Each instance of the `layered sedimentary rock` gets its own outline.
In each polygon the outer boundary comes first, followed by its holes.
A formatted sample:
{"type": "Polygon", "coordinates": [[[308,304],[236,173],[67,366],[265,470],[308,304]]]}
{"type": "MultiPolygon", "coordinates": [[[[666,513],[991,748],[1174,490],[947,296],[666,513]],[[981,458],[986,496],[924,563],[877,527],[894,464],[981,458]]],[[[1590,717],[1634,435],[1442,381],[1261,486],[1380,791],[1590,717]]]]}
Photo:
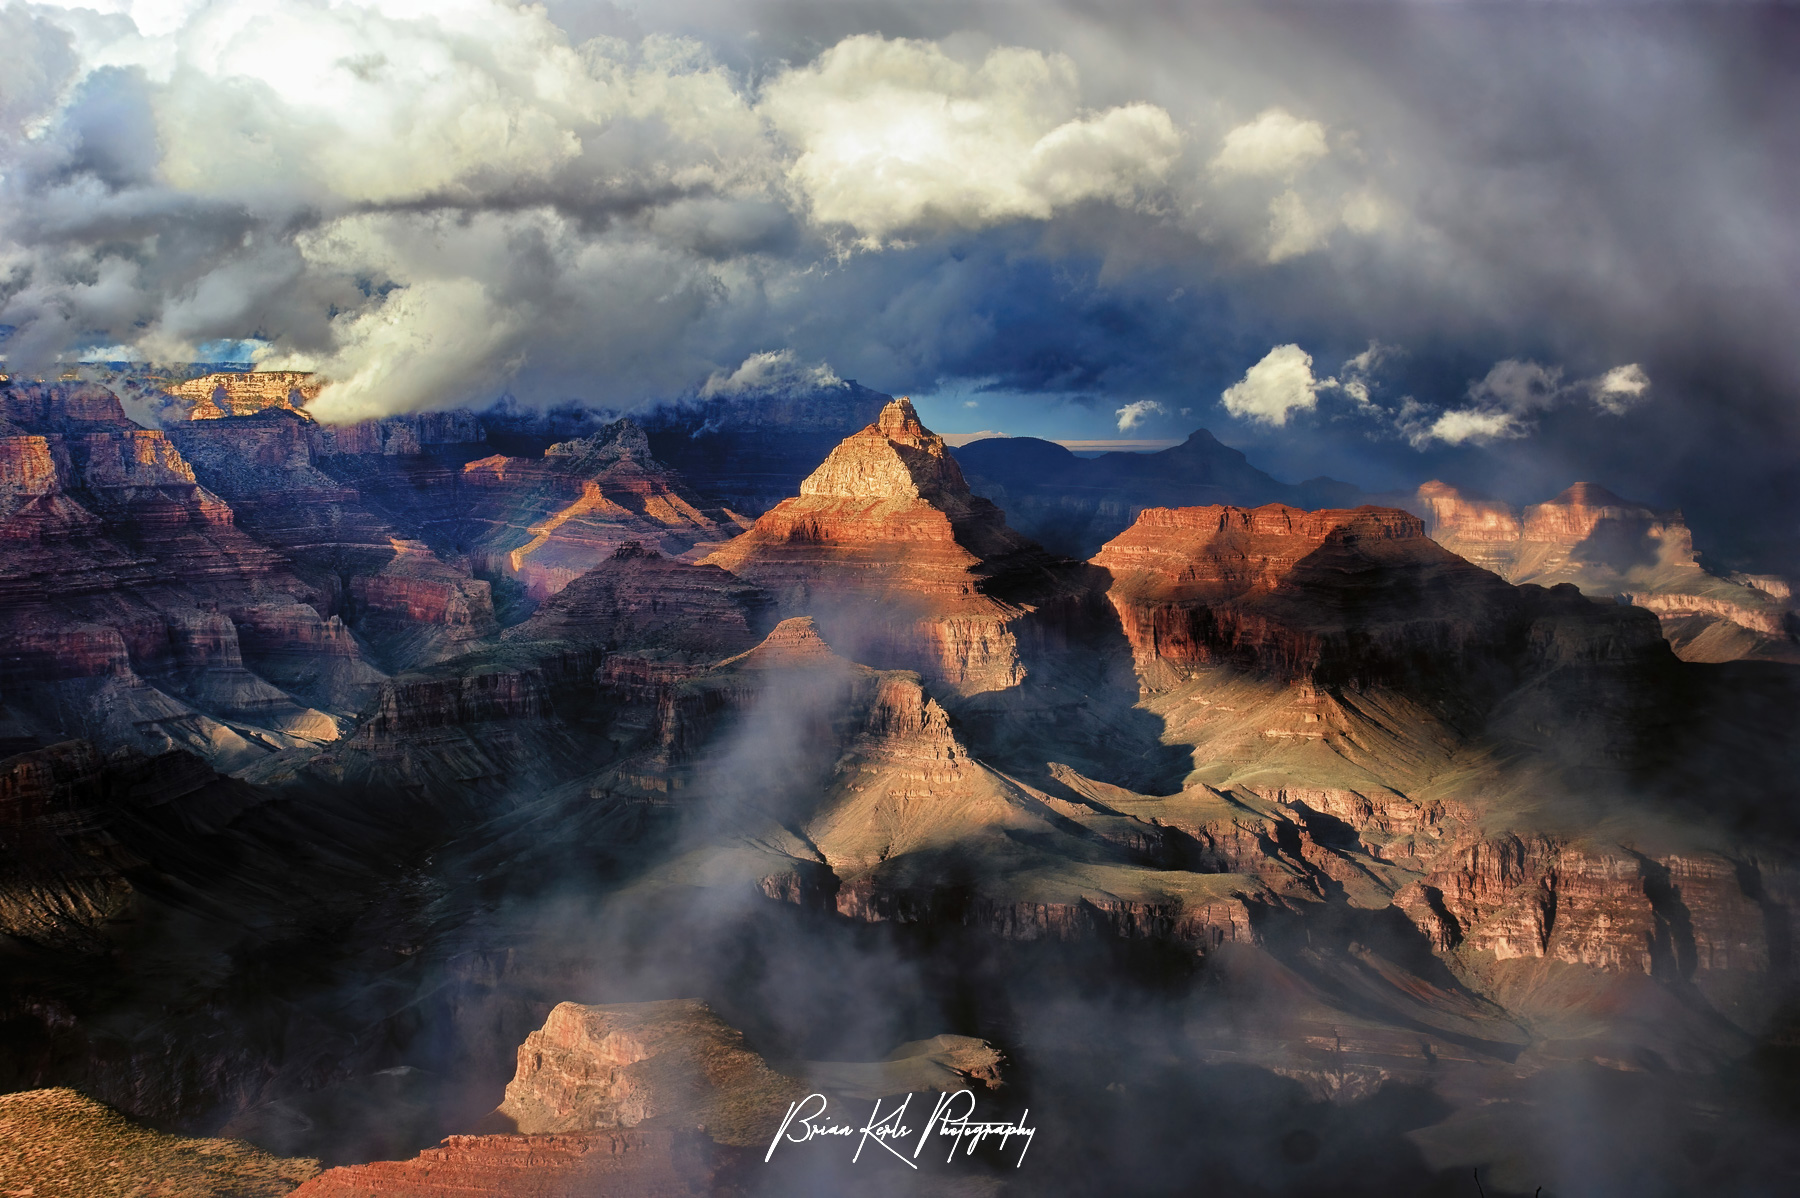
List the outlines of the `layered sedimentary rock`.
{"type": "Polygon", "coordinates": [[[1069,587],[1040,549],[1006,526],[1004,514],[990,502],[972,494],[941,438],[923,427],[910,403],[902,398],[884,408],[878,421],[842,442],[801,486],[800,493],[768,510],[750,530],[704,559],[775,594],[784,614],[812,614],[833,643],[876,666],[914,668],[967,694],[1015,686],[1026,672],[1020,640],[1034,608],[1056,604],[1069,587]]]}
{"type": "Polygon", "coordinates": [[[724,509],[709,508],[651,456],[643,431],[629,419],[606,426],[589,437],[553,444],[540,459],[493,456],[468,463],[462,470],[461,487],[467,506],[465,537],[473,555],[492,568],[519,579],[535,598],[547,598],[611,555],[622,543],[639,542],[673,556],[736,536],[744,523],[724,509]]]}
{"type": "Polygon", "coordinates": [[[635,541],[621,543],[611,556],[583,574],[542,604],[527,621],[504,632],[508,642],[565,641],[617,650],[650,651],[714,660],[746,651],[765,635],[773,622],[773,600],[768,594],[714,566],[689,565],[672,559],[635,541]]]}
{"type": "Polygon", "coordinates": [[[456,1135],[410,1160],[374,1162],[331,1169],[293,1191],[294,1198],[588,1198],[601,1193],[627,1198],[687,1198],[695,1194],[733,1193],[750,1154],[722,1152],[707,1136],[691,1130],[661,1126],[559,1135],[456,1135]]]}
{"type": "Polygon", "coordinates": [[[0,767],[0,930],[21,940],[93,951],[104,943],[103,930],[109,922],[128,915],[138,894],[128,875],[138,860],[114,832],[117,821],[160,808],[186,809],[200,818],[228,818],[251,801],[247,793],[217,776],[196,756],[178,752],[149,757],[127,752],[107,754],[88,741],[71,741],[7,758],[0,767]]]}
{"type": "Polygon", "coordinates": [[[0,462],[5,462],[0,533],[11,548],[0,568],[0,678],[12,685],[5,699],[46,740],[77,734],[154,751],[181,744],[233,764],[297,739],[331,739],[336,723],[253,673],[236,643],[235,620],[251,608],[322,604],[321,591],[289,570],[288,563],[240,529],[227,502],[198,482],[195,471],[165,433],[137,428],[124,418],[110,392],[84,386],[5,396],[24,431],[0,441],[0,462]]]}
{"type": "Polygon", "coordinates": [[[421,541],[393,539],[393,557],[378,570],[353,576],[349,592],[362,629],[394,662],[422,663],[455,652],[459,647],[497,632],[490,585],[446,564],[421,541]]]}
{"type": "Polygon", "coordinates": [[[789,1101],[800,1096],[798,1080],[778,1074],[744,1044],[743,1036],[696,999],[604,1006],[557,1005],[541,1029],[531,1034],[518,1051],[518,1068],[497,1113],[523,1133],[557,1133],[627,1127],[658,1117],[702,1129],[719,1142],[744,1146],[764,1141],[789,1101]]]}
{"type": "Polygon", "coordinates": [[[1332,685],[1452,686],[1466,692],[1505,684],[1484,675],[1521,666],[1526,658],[1546,662],[1592,656],[1650,660],[1659,639],[1654,623],[1639,613],[1537,588],[1517,589],[1429,540],[1419,519],[1407,512],[1374,507],[1308,512],[1271,504],[1257,509],[1222,507],[1148,510],[1093,560],[1112,575],[1110,594],[1141,670],[1225,663],[1282,677],[1332,685]]]}
{"type": "Polygon", "coordinates": [[[1570,583],[1593,596],[1621,596],[1659,616],[1674,648],[1687,660],[1716,661],[1747,657],[1800,660],[1788,587],[1776,578],[1772,587],[1713,575],[1698,564],[1691,534],[1679,512],[1661,512],[1621,498],[1593,483],[1576,483],[1554,499],[1516,511],[1505,503],[1466,496],[1455,488],[1434,480],[1419,488],[1414,506],[1425,518],[1428,534],[1452,551],[1512,582],[1570,583]]]}
{"type": "Polygon", "coordinates": [[[213,373],[164,386],[164,393],[176,400],[175,412],[180,419],[205,420],[248,415],[270,408],[300,409],[318,395],[323,385],[309,372],[279,371],[233,371],[213,373]]]}
{"type": "Polygon", "coordinates": [[[696,999],[590,1006],[561,1002],[518,1049],[516,1072],[489,1123],[517,1130],[512,1134],[458,1135],[408,1161],[378,1162],[330,1170],[296,1191],[298,1198],[340,1198],[399,1195],[432,1198],[466,1195],[543,1198],[594,1194],[647,1195],[738,1192],[792,1103],[815,1091],[850,1099],[883,1098],[912,1092],[999,1088],[1003,1057],[990,1045],[972,1037],[944,1035],[902,1045],[881,1062],[792,1062],[780,1073],[746,1045],[743,1036],[696,999]]]}

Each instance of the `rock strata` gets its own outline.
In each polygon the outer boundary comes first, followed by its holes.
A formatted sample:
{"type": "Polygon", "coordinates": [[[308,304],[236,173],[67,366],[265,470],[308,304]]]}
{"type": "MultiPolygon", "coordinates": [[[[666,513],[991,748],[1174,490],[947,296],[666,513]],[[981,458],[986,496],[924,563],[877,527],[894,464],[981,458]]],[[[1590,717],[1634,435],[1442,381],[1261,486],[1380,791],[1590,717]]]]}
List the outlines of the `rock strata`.
{"type": "Polygon", "coordinates": [[[1552,500],[1527,506],[1521,513],[1501,502],[1471,497],[1440,481],[1421,485],[1412,506],[1425,517],[1428,535],[1458,554],[1514,583],[1571,584],[1596,597],[1621,597],[1658,615],[1675,650],[1687,660],[1716,661],[1745,657],[1800,661],[1791,591],[1782,579],[1772,578],[1760,586],[1748,576],[1724,578],[1707,571],[1698,563],[1691,533],[1679,512],[1662,512],[1621,498],[1593,483],[1577,483],[1552,500]]]}
{"type": "Polygon", "coordinates": [[[784,615],[812,614],[828,638],[859,659],[884,668],[912,668],[965,694],[1017,686],[1026,670],[1021,639],[1034,607],[1056,603],[1062,583],[1041,550],[1007,527],[1001,510],[972,493],[942,439],[922,426],[909,400],[889,403],[876,422],[843,441],[801,485],[800,493],[766,512],[751,529],[704,559],[773,593],[784,615]]]}

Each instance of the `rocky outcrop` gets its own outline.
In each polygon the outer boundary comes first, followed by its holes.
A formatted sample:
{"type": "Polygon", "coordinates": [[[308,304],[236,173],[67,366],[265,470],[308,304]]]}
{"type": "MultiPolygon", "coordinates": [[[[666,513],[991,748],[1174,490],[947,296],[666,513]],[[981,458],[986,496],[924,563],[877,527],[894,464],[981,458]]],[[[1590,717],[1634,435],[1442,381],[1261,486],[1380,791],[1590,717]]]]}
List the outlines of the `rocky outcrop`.
{"type": "Polygon", "coordinates": [[[452,654],[465,645],[498,632],[490,585],[446,564],[422,542],[395,538],[391,543],[395,555],[381,569],[352,577],[349,592],[357,622],[378,650],[394,665],[429,662],[452,654]]]}
{"type": "Polygon", "coordinates": [[[176,419],[205,420],[251,415],[269,408],[299,410],[319,394],[324,384],[309,372],[281,371],[234,371],[213,373],[166,385],[162,391],[176,401],[171,410],[176,419]]]}
{"type": "Polygon", "coordinates": [[[588,437],[551,445],[541,459],[489,456],[463,466],[460,487],[467,501],[471,553],[495,570],[519,579],[536,599],[546,599],[632,541],[674,556],[736,536],[745,523],[724,509],[705,507],[680,479],[653,459],[643,432],[632,420],[621,420],[588,437]]]}
{"type": "Polygon", "coordinates": [[[156,1132],[73,1090],[55,1088],[0,1095],[0,1193],[46,1198],[127,1198],[147,1194],[200,1198],[279,1198],[320,1172],[317,1160],[280,1158],[237,1140],[192,1138],[156,1132]]]}
{"type": "Polygon", "coordinates": [[[358,731],[355,744],[374,744],[391,735],[411,733],[437,728],[455,728],[498,720],[531,719],[548,713],[547,687],[541,670],[492,666],[446,676],[406,676],[383,683],[375,708],[358,731]]]}
{"type": "Polygon", "coordinates": [[[692,1195],[732,1193],[753,1157],[748,1151],[726,1152],[698,1131],[660,1126],[642,1126],[629,1129],[559,1135],[456,1135],[411,1160],[374,1162],[331,1169],[293,1191],[293,1198],[588,1198],[601,1193],[626,1198],[688,1198],[692,1195]]]}
{"type": "Polygon", "coordinates": [[[695,566],[675,561],[635,541],[626,541],[603,561],[554,594],[523,624],[505,631],[505,641],[567,641],[612,649],[657,650],[714,660],[749,650],[769,631],[773,616],[773,598],[714,566],[695,566]]]}
{"type": "Polygon", "coordinates": [[[1766,974],[1786,967],[1785,910],[1794,900],[1794,879],[1783,869],[1700,851],[1650,856],[1625,847],[1569,843],[1551,837],[1511,834],[1454,845],[1429,864],[1425,877],[1395,895],[1395,902],[1442,952],[1461,947],[1504,961],[1521,958],[1554,960],[1614,973],[1634,973],[1703,984],[1727,974],[1766,974]],[[1770,902],[1777,904],[1777,922],[1770,923],[1770,902]]]}
{"type": "Polygon", "coordinates": [[[966,694],[1017,686],[1025,671],[1022,637],[1033,608],[1054,605],[1068,585],[1040,550],[1007,527],[1001,510],[972,494],[941,438],[923,427],[910,403],[902,398],[884,408],[878,421],[842,442],[801,486],[800,493],[768,510],[749,531],[703,559],[774,593],[784,615],[812,614],[833,644],[843,644],[853,657],[883,668],[913,668],[966,694]]]}
{"type": "Polygon", "coordinates": [[[518,1051],[518,1069],[497,1112],[523,1133],[560,1133],[633,1126],[658,1117],[703,1129],[718,1142],[746,1146],[766,1140],[789,1100],[801,1096],[797,1079],[778,1074],[744,1044],[743,1036],[696,999],[604,1006],[557,1005],[541,1029],[532,1033],[518,1051]]]}
{"type": "Polygon", "coordinates": [[[576,1198],[597,1193],[650,1196],[740,1192],[791,1103],[814,1091],[850,1099],[875,1099],[913,1092],[999,1088],[1003,1056],[989,1044],[971,1037],[944,1035],[905,1044],[878,1062],[792,1062],[789,1073],[775,1071],[702,1001],[687,999],[593,1006],[561,1002],[519,1048],[517,1068],[502,1104],[486,1122],[518,1130],[510,1134],[455,1135],[410,1161],[382,1161],[330,1170],[295,1191],[296,1198],[501,1196],[505,1198],[576,1198]]]}
{"type": "Polygon", "coordinates": [[[1515,679],[1520,671],[1589,659],[1651,660],[1660,639],[1651,621],[1612,604],[1593,604],[1569,594],[1513,587],[1426,539],[1420,519],[1398,509],[1368,508],[1306,512],[1271,504],[1261,508],[1150,509],[1093,560],[1112,575],[1110,595],[1142,673],[1219,663],[1315,684],[1440,689],[1452,679],[1492,694],[1506,681],[1484,677],[1499,669],[1515,679]]]}

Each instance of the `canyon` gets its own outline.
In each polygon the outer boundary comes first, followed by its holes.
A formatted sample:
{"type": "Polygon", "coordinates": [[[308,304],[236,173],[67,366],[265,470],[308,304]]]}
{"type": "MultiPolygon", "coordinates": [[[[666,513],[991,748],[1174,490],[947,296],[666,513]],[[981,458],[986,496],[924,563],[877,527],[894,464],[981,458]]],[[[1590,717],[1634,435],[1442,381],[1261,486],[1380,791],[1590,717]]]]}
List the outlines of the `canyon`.
{"type": "MultiPolygon", "coordinates": [[[[1433,1192],[1498,1172],[1508,1193],[1580,1184],[1552,1131],[1558,1093],[1603,1093],[1634,1117],[1596,1130],[1600,1150],[1675,1189],[1792,1171],[1781,1101],[1794,1031],[1793,915],[1800,898],[1796,673],[1784,580],[1707,573],[1681,521],[1585,484],[1522,512],[1433,483],[1384,504],[1331,479],[1282,485],[1203,434],[1147,464],[1044,456],[1034,482],[978,443],[953,452],[910,404],[845,384],[783,407],[706,400],[656,413],[433,413],[331,427],[308,417],[302,377],[184,382],[155,430],[134,425],[111,390],[87,384],[0,387],[0,948],[9,966],[0,988],[0,1115],[85,1145],[129,1141],[194,1194],[241,1192],[188,1166],[196,1143],[273,1194],[454,1194],[950,1192],[1433,1192]],[[1028,1113],[1044,1130],[1019,1173],[999,1151],[876,1172],[840,1141],[762,1158],[787,1106],[818,1090],[860,1125],[873,1103],[969,1090],[996,1120],[1028,1113]],[[1658,1138],[1696,1121],[1717,1131],[1706,1154],[1658,1138]],[[753,452],[789,421],[814,449],[753,452]]],[[[9,1185],[53,1185],[36,1158],[0,1164],[9,1185]]]]}

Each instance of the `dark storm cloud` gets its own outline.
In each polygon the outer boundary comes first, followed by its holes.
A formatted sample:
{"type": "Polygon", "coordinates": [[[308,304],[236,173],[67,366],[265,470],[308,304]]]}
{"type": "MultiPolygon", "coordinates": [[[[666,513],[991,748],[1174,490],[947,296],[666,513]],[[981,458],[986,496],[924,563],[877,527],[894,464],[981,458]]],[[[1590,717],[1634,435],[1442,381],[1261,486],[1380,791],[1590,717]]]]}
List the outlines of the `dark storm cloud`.
{"type": "Polygon", "coordinates": [[[265,337],[270,365],[316,366],[339,382],[326,406],[341,415],[478,401],[497,393],[624,403],[691,390],[770,350],[896,392],[958,381],[1112,408],[1154,402],[1136,435],[1177,435],[1203,421],[1288,475],[1328,472],[1379,488],[1440,474],[1517,499],[1540,499],[1580,475],[1699,517],[1703,543],[1768,560],[1800,545],[1791,517],[1747,518],[1791,480],[1800,445],[1797,190],[1800,18],[1779,7],[1338,5],[552,4],[546,14],[467,0],[426,7],[390,0],[333,6],[119,3],[110,16],[9,3],[0,13],[22,65],[0,93],[7,216],[0,218],[0,321],[20,328],[7,348],[16,365],[98,343],[174,358],[213,338],[265,337]],[[1278,426],[1221,408],[1219,397],[1275,348],[1292,345],[1311,358],[1317,399],[1278,426]],[[1515,411],[1481,383],[1506,360],[1561,373],[1549,402],[1515,411]],[[1651,385],[1610,407],[1576,385],[1634,365],[1651,385]],[[1394,352],[1355,381],[1344,366],[1374,341],[1394,352]]]}

